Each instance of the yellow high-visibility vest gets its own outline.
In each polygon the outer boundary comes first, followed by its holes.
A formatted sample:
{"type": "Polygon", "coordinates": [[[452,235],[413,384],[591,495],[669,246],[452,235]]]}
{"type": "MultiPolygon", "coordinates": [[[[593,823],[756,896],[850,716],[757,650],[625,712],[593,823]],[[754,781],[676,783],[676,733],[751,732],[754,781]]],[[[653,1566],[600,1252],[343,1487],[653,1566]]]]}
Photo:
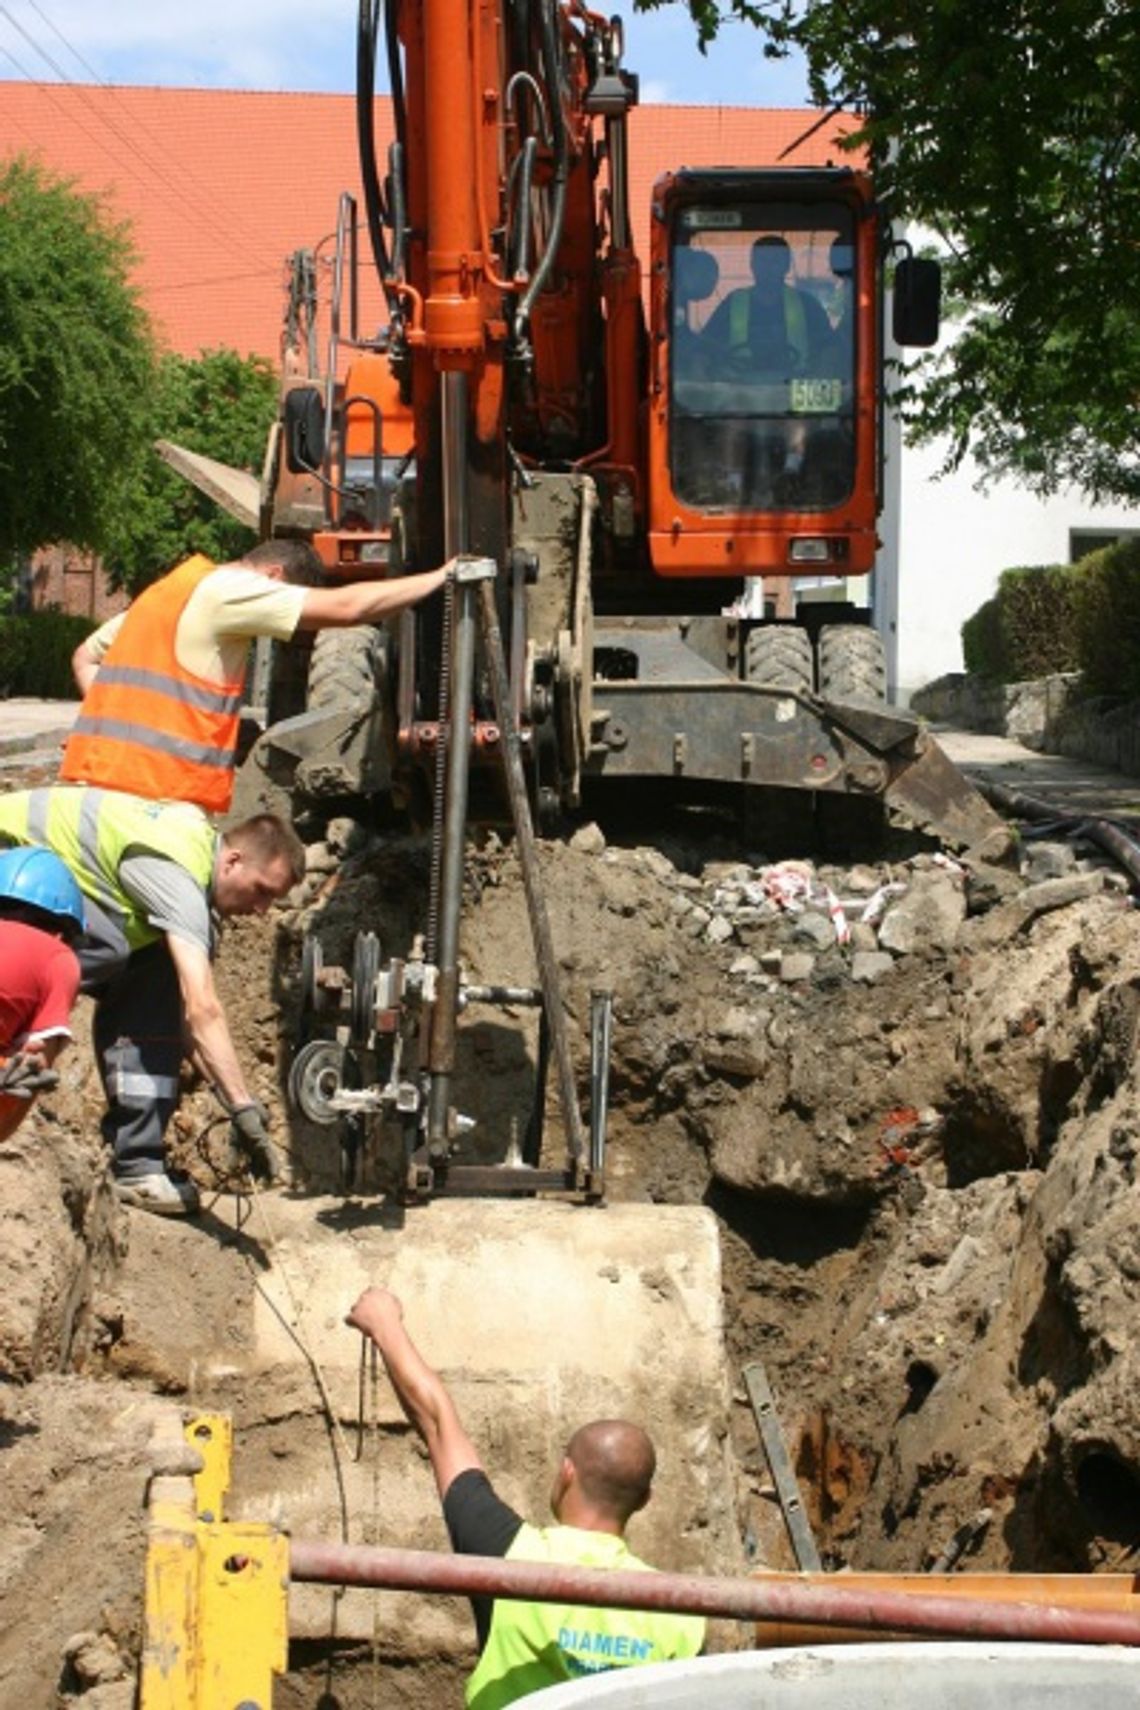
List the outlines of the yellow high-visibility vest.
{"type": "MultiPolygon", "coordinates": [[[[496,1599],[486,1646],[465,1690],[468,1710],[497,1710],[541,1688],[606,1670],[696,1656],[705,1640],[704,1618],[653,1611],[631,1611],[496,1599]]],[[[589,1568],[654,1571],[633,1555],[620,1536],[562,1526],[540,1529],[524,1524],[507,1552],[507,1559],[550,1562],[589,1568]]]]}

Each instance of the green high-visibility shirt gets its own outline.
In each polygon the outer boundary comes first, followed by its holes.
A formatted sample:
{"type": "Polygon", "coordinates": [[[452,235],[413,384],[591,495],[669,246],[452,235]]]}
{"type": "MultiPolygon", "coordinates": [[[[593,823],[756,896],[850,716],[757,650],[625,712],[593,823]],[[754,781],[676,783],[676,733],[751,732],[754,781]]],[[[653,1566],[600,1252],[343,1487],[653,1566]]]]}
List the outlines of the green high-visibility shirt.
{"type": "MultiPolygon", "coordinates": [[[[496,1710],[542,1688],[606,1670],[696,1656],[705,1640],[704,1618],[656,1611],[632,1611],[518,1601],[496,1598],[489,1634],[478,1664],[466,1687],[466,1702],[471,1710],[496,1710]]],[[[615,1535],[562,1526],[539,1529],[523,1524],[506,1554],[506,1559],[556,1563],[586,1568],[653,1572],[652,1568],[633,1555],[623,1540],[615,1535]]]]}

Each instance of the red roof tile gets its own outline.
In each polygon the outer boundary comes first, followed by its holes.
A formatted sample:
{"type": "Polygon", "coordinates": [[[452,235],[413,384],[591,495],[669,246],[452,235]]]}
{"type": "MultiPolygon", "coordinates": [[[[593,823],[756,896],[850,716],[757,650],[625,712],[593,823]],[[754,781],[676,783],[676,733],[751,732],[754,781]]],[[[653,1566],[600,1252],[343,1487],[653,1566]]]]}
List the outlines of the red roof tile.
{"type": "MultiPolygon", "coordinates": [[[[163,338],[182,355],[221,345],[277,359],[283,308],[286,257],[332,236],[341,190],[360,196],[352,96],[0,82],[0,154],[28,154],[85,190],[103,192],[114,216],[129,221],[138,253],[137,284],[163,338]]],[[[812,110],[650,105],[633,110],[630,122],[630,197],[636,245],[645,259],[651,184],[664,170],[681,166],[775,164],[781,152],[819,117],[812,110]]],[[[795,165],[843,161],[832,140],[854,123],[843,115],[818,130],[793,156],[795,165]]],[[[377,114],[377,147],[385,152],[391,133],[389,103],[381,99],[377,114]]]]}

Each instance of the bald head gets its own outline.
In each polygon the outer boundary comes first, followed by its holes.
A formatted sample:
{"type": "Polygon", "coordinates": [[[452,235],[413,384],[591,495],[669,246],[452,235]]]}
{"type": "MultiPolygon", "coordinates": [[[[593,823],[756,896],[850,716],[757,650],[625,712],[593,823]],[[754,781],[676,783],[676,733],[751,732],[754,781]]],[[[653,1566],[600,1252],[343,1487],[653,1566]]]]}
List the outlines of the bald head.
{"type": "Polygon", "coordinates": [[[641,1427],[624,1420],[596,1420],[575,1431],[566,1447],[563,1469],[573,1469],[565,1482],[567,1495],[621,1531],[630,1517],[647,1503],[656,1466],[655,1452],[651,1439],[641,1427]]]}

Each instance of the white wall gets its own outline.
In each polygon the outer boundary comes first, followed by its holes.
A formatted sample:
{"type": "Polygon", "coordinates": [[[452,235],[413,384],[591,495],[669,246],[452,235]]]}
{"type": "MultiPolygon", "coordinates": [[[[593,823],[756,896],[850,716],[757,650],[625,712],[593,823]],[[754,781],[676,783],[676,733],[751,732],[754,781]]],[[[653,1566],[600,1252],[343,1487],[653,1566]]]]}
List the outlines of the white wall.
{"type": "MultiPolygon", "coordinates": [[[[1070,562],[1070,532],[1140,532],[1140,508],[1117,505],[1095,507],[1072,489],[1047,500],[1038,499],[1010,479],[978,489],[979,467],[968,458],[954,474],[938,477],[945,450],[939,444],[917,447],[903,443],[897,419],[889,410],[885,426],[884,497],[873,597],[875,620],[887,648],[889,698],[905,706],[914,691],[942,675],[963,669],[960,626],[995,590],[998,577],[1005,568],[1070,562]]],[[[897,360],[901,353],[890,337],[891,295],[886,293],[886,359],[897,360]]],[[[915,243],[925,241],[925,234],[909,233],[915,243]]]]}
{"type": "MultiPolygon", "coordinates": [[[[984,492],[977,490],[978,467],[967,461],[955,474],[936,479],[940,458],[938,447],[903,447],[899,456],[897,539],[898,568],[896,689],[900,702],[928,681],[963,667],[959,627],[994,591],[999,573],[1008,567],[1069,562],[1071,531],[1140,530],[1140,510],[1119,505],[1095,507],[1073,490],[1047,500],[1038,499],[1010,480],[993,484],[984,492]]],[[[890,532],[884,531],[884,553],[891,547],[890,532]]]]}

